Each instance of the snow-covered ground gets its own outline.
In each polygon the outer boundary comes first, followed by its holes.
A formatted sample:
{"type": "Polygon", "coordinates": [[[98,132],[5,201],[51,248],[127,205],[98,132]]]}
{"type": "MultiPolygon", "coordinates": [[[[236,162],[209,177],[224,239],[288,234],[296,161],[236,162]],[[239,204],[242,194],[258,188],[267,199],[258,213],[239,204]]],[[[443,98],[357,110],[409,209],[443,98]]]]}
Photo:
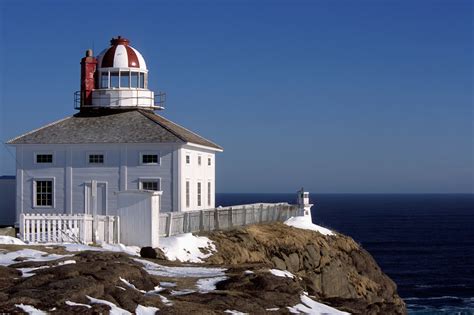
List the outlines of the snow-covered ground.
{"type": "Polygon", "coordinates": [[[268,270],[274,275],[279,277],[283,277],[294,278],[294,275],[290,272],[286,270],[272,269],[268,270]]]}
{"type": "Polygon", "coordinates": [[[160,238],[160,243],[159,247],[169,260],[178,260],[182,262],[193,262],[198,263],[203,262],[204,259],[212,255],[212,253],[216,251],[216,247],[212,241],[206,237],[196,236],[191,233],[186,233],[179,235],[160,238]],[[204,249],[206,253],[200,250],[204,249]]]}
{"type": "Polygon", "coordinates": [[[316,231],[324,235],[336,235],[332,231],[328,229],[312,223],[309,216],[300,216],[296,217],[292,217],[285,221],[284,224],[294,227],[302,229],[304,229],[316,231]]]}
{"type": "Polygon", "coordinates": [[[19,257],[24,257],[27,261],[50,261],[72,256],[73,255],[65,255],[49,254],[45,252],[37,250],[31,249],[21,249],[21,250],[10,252],[0,252],[0,265],[7,266],[19,262],[14,260],[19,257]]]}
{"type": "Polygon", "coordinates": [[[2,235],[0,237],[0,244],[17,245],[25,245],[25,243],[19,239],[14,237],[2,235]]]}
{"type": "Polygon", "coordinates": [[[16,307],[21,309],[24,312],[31,315],[46,315],[47,313],[36,308],[30,305],[20,304],[15,304],[16,307]]]}
{"type": "Polygon", "coordinates": [[[217,268],[195,267],[177,267],[163,266],[153,262],[146,260],[142,259],[134,258],[134,260],[144,265],[144,269],[150,274],[159,276],[175,278],[173,277],[186,277],[205,278],[221,276],[225,275],[226,268],[217,268]]]}
{"type": "Polygon", "coordinates": [[[228,277],[224,276],[219,276],[221,277],[205,278],[199,279],[196,284],[197,288],[198,288],[200,293],[207,293],[211,291],[216,290],[216,284],[221,281],[228,279],[228,277]]]}
{"type": "Polygon", "coordinates": [[[292,307],[287,307],[291,313],[298,314],[324,315],[350,315],[350,313],[344,312],[331,307],[313,300],[305,294],[303,294],[300,296],[302,303],[296,305],[292,307]]]}

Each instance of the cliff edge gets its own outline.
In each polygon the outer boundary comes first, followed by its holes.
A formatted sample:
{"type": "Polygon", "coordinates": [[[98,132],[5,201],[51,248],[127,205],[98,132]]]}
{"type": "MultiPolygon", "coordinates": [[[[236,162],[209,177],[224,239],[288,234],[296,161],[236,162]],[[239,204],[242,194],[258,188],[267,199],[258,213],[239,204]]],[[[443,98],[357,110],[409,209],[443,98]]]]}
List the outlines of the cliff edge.
{"type": "MultiPolygon", "coordinates": [[[[351,238],[337,233],[330,237],[314,231],[300,229],[288,226],[281,223],[274,223],[249,226],[233,230],[212,232],[207,236],[216,243],[217,251],[207,259],[207,263],[214,264],[221,264],[234,266],[259,263],[281,270],[286,270],[297,276],[295,280],[301,288],[321,302],[354,314],[406,314],[405,304],[397,293],[396,284],[386,275],[382,271],[370,254],[366,251],[351,238]]],[[[228,282],[237,282],[232,277],[228,282]]]]}

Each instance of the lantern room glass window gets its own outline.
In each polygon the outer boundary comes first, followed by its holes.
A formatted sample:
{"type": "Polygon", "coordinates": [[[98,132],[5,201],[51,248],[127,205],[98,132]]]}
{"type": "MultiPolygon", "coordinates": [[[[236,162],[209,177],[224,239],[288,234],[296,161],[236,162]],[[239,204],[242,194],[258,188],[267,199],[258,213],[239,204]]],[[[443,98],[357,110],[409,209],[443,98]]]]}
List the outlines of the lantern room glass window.
{"type": "Polygon", "coordinates": [[[109,86],[109,73],[107,72],[102,72],[101,75],[100,88],[108,88],[109,86]]]}
{"type": "Polygon", "coordinates": [[[118,88],[120,87],[119,82],[119,72],[110,72],[110,88],[118,88]]]}
{"type": "Polygon", "coordinates": [[[137,72],[131,72],[131,80],[130,87],[133,88],[138,88],[139,84],[139,73],[137,72]]]}
{"type": "Polygon", "coordinates": [[[145,88],[145,73],[140,73],[140,80],[139,87],[141,88],[145,88]]]}
{"type": "Polygon", "coordinates": [[[120,74],[120,87],[123,88],[129,88],[130,86],[130,72],[126,71],[128,72],[121,71],[120,74]]]}

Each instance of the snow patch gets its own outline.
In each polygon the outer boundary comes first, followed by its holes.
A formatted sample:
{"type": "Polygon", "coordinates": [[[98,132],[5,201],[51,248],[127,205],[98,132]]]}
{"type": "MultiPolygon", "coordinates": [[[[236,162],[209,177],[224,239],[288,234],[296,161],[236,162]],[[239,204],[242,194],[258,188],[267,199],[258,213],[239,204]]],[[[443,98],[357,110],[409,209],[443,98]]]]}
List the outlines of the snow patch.
{"type": "Polygon", "coordinates": [[[270,269],[269,272],[278,277],[283,277],[294,278],[294,275],[288,271],[284,270],[274,269],[270,269]]]}
{"type": "Polygon", "coordinates": [[[169,260],[178,260],[182,262],[194,262],[198,263],[203,262],[203,259],[210,257],[216,250],[214,243],[206,237],[196,236],[191,233],[187,233],[169,237],[164,237],[160,238],[160,243],[159,247],[169,260]],[[201,252],[201,248],[207,252],[205,253],[201,252]]]}
{"type": "Polygon", "coordinates": [[[182,290],[172,290],[170,294],[173,296],[179,296],[191,294],[197,292],[194,290],[188,289],[184,289],[182,290]]]}
{"type": "Polygon", "coordinates": [[[155,315],[156,312],[159,311],[159,308],[148,306],[137,305],[135,312],[136,315],[155,315]]]}
{"type": "Polygon", "coordinates": [[[83,244],[69,243],[62,243],[57,245],[59,245],[64,247],[66,251],[72,252],[87,251],[104,251],[119,252],[123,252],[132,256],[139,256],[140,247],[134,246],[128,246],[121,244],[101,244],[101,247],[95,246],[91,246],[83,244]]]}
{"type": "Polygon", "coordinates": [[[14,260],[19,257],[22,257],[29,261],[46,261],[57,260],[65,257],[69,257],[73,255],[65,255],[49,254],[45,252],[31,249],[23,249],[18,251],[8,252],[4,252],[0,254],[0,265],[7,266],[19,262],[14,260]]]}
{"type": "Polygon", "coordinates": [[[172,306],[173,304],[169,299],[162,295],[159,295],[160,298],[162,303],[166,305],[167,306],[172,306]]]}
{"type": "Polygon", "coordinates": [[[332,231],[328,229],[312,223],[310,217],[308,216],[299,216],[297,217],[292,217],[285,221],[284,224],[294,227],[302,229],[311,230],[316,231],[324,235],[336,235],[332,231]]]}
{"type": "Polygon", "coordinates": [[[228,279],[228,277],[226,276],[220,276],[222,277],[207,278],[199,279],[196,284],[197,287],[200,293],[207,293],[211,291],[216,290],[216,284],[221,281],[228,279]]]}
{"type": "Polygon", "coordinates": [[[135,288],[137,287],[131,283],[125,279],[124,280],[121,276],[119,279],[127,286],[142,293],[146,293],[146,291],[138,289],[139,288],[135,288]]]}
{"type": "Polygon", "coordinates": [[[244,273],[246,275],[254,274],[254,272],[250,270],[245,270],[244,273]]]}
{"type": "Polygon", "coordinates": [[[150,274],[160,276],[173,278],[178,277],[189,277],[204,278],[220,276],[226,275],[225,274],[226,269],[222,268],[216,268],[194,267],[174,267],[164,266],[142,259],[134,258],[134,260],[144,265],[144,269],[150,274]]]}
{"type": "Polygon", "coordinates": [[[46,315],[47,313],[36,308],[30,305],[22,304],[15,304],[15,308],[16,307],[21,309],[28,314],[33,315],[46,315]]]}
{"type": "Polygon", "coordinates": [[[273,308],[267,308],[266,311],[277,311],[280,309],[277,307],[273,308]]]}
{"type": "Polygon", "coordinates": [[[104,304],[110,307],[110,311],[109,314],[112,315],[131,315],[131,313],[115,305],[115,304],[108,301],[99,299],[93,298],[87,295],[85,296],[92,302],[90,303],[100,304],[104,304]]]}
{"type": "Polygon", "coordinates": [[[305,295],[303,294],[300,296],[302,303],[296,305],[292,307],[288,307],[290,312],[296,314],[302,314],[300,313],[315,315],[350,315],[350,313],[344,312],[331,307],[313,300],[305,295]]]}
{"type": "Polygon", "coordinates": [[[0,244],[15,245],[26,245],[24,242],[17,238],[9,236],[2,235],[1,237],[0,235],[0,244]]]}
{"type": "Polygon", "coordinates": [[[159,282],[159,284],[163,287],[167,288],[168,287],[175,287],[176,285],[176,283],[172,282],[159,282]]]}
{"type": "Polygon", "coordinates": [[[244,313],[239,311],[233,310],[225,310],[224,313],[228,313],[234,315],[248,315],[248,313],[244,313]]]}
{"type": "Polygon", "coordinates": [[[91,309],[89,308],[93,308],[90,305],[79,303],[74,302],[70,301],[66,300],[68,301],[65,301],[65,304],[71,306],[80,306],[85,307],[91,309]]]}

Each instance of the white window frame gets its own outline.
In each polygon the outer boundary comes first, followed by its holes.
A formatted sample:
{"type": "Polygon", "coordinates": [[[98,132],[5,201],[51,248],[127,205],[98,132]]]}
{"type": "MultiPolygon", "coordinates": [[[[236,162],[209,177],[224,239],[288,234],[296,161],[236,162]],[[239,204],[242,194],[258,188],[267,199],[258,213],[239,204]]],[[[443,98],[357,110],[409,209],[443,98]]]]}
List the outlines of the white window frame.
{"type": "Polygon", "coordinates": [[[191,206],[191,181],[190,179],[186,179],[185,182],[185,208],[189,209],[191,206]]]}
{"type": "Polygon", "coordinates": [[[139,165],[147,166],[156,165],[161,165],[161,156],[159,151],[143,151],[139,153],[139,165]],[[157,163],[143,163],[143,156],[146,155],[157,155],[157,163]]]}
{"type": "Polygon", "coordinates": [[[209,181],[207,181],[207,206],[210,207],[212,202],[212,198],[211,191],[212,187],[212,183],[209,179],[209,181]]]}
{"type": "Polygon", "coordinates": [[[196,189],[197,187],[196,193],[196,197],[197,197],[196,201],[197,203],[197,207],[202,207],[202,199],[203,187],[201,179],[196,182],[196,189]]]}
{"type": "Polygon", "coordinates": [[[90,152],[86,152],[86,165],[91,166],[102,166],[106,164],[106,156],[105,152],[101,151],[88,151],[90,152]],[[91,155],[103,155],[103,163],[90,163],[89,160],[89,156],[91,155]]]}
{"type": "Polygon", "coordinates": [[[158,190],[156,191],[161,191],[161,178],[159,177],[140,177],[138,181],[138,188],[139,190],[143,190],[143,182],[154,182],[154,181],[158,182],[158,190]]]}
{"type": "Polygon", "coordinates": [[[37,165],[55,165],[55,156],[54,152],[50,151],[37,151],[39,152],[34,152],[34,164],[37,165]],[[52,155],[52,162],[50,163],[38,163],[37,160],[37,156],[40,155],[52,155]]]}
{"type": "Polygon", "coordinates": [[[55,177],[34,177],[32,181],[32,187],[33,185],[32,194],[33,192],[32,200],[33,198],[32,208],[37,209],[51,209],[55,208],[55,195],[56,197],[55,190],[55,177]],[[36,197],[37,192],[36,190],[38,181],[52,181],[52,205],[50,206],[45,206],[37,205],[37,195],[36,197]]]}

